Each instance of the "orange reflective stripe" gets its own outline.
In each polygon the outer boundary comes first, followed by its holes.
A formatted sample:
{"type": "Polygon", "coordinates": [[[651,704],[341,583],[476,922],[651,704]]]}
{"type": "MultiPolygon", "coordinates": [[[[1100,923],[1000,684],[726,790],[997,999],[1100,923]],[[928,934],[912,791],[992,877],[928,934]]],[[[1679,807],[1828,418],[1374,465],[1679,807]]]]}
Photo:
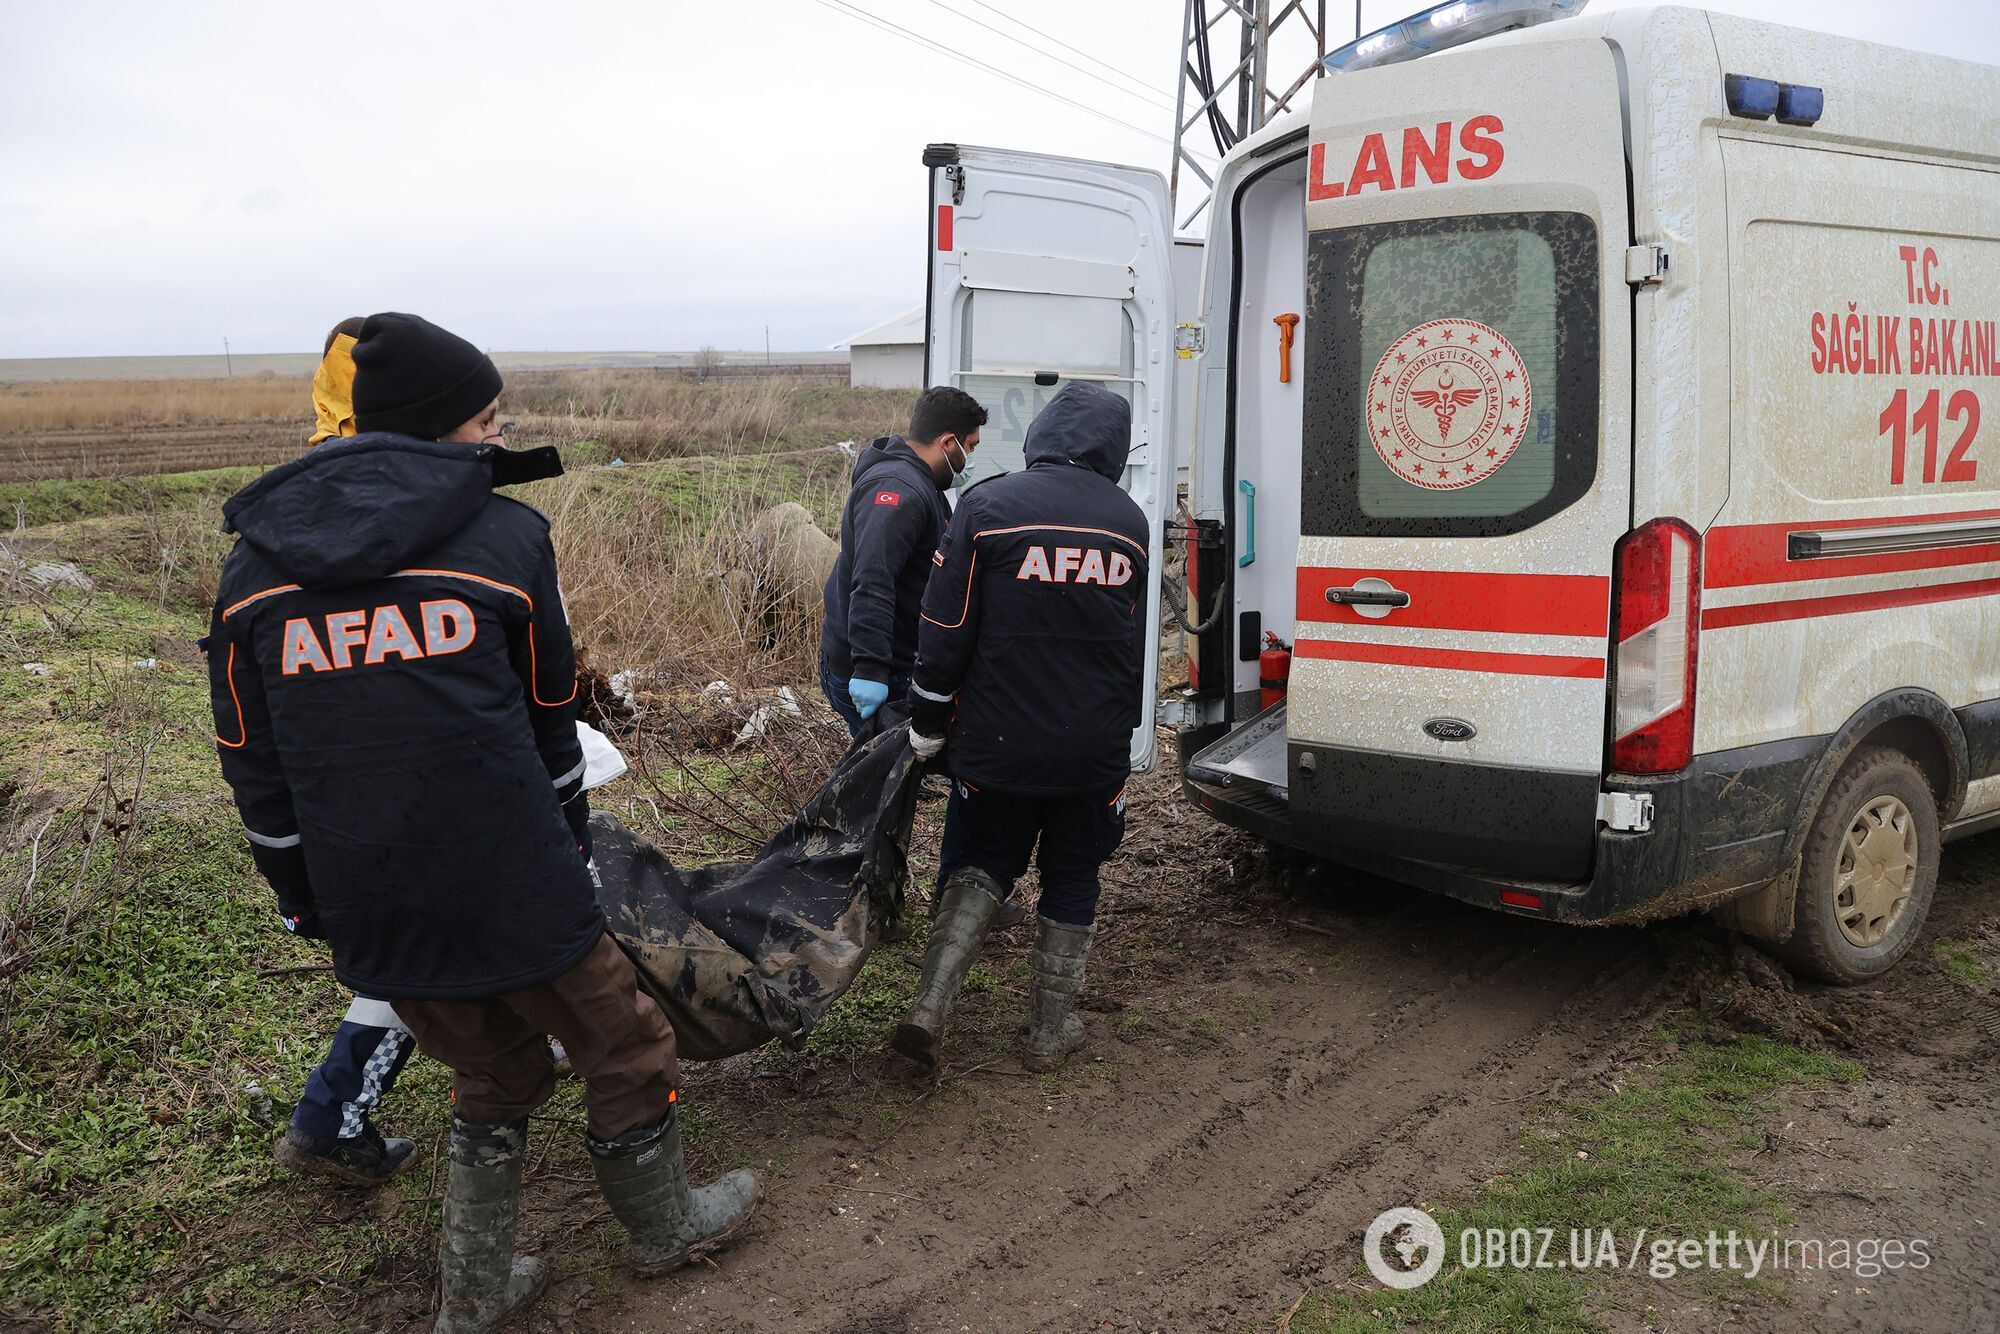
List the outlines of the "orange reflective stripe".
{"type": "Polygon", "coordinates": [[[959,619],[948,624],[922,614],[921,619],[946,629],[954,629],[961,628],[968,617],[972,584],[976,572],[977,556],[976,550],[969,565],[964,601],[959,619]]]}
{"type": "Polygon", "coordinates": [[[232,643],[229,650],[229,655],[225,670],[236,712],[239,729],[239,739],[233,743],[223,738],[218,733],[214,736],[219,745],[238,750],[247,744],[247,729],[243,715],[242,707],[233,678],[233,673],[237,647],[232,643]]]}
{"type": "Polygon", "coordinates": [[[512,594],[522,599],[528,606],[531,613],[535,610],[533,600],[526,592],[515,586],[472,573],[444,569],[414,568],[395,571],[391,577],[441,577],[462,579],[486,585],[512,594]]]}
{"type": "Polygon", "coordinates": [[[559,707],[567,704],[575,699],[579,688],[576,679],[572,678],[572,689],[568,696],[556,701],[543,700],[539,693],[539,674],[536,656],[534,626],[531,618],[528,630],[530,657],[530,676],[531,694],[535,703],[544,707],[559,707]]]}
{"type": "Polygon", "coordinates": [[[562,699],[554,701],[542,700],[539,691],[539,673],[537,664],[533,618],[535,607],[532,597],[520,588],[479,575],[461,571],[425,568],[415,568],[395,571],[393,577],[438,577],[462,579],[486,585],[519,597],[527,604],[531,618],[528,629],[530,654],[531,694],[534,703],[543,707],[560,707],[573,701],[578,694],[579,685],[573,678],[571,692],[562,699]]]}
{"type": "Polygon", "coordinates": [[[1122,534],[1099,528],[1049,524],[1028,524],[1007,528],[984,530],[974,535],[973,541],[991,535],[1004,535],[1032,531],[1044,531],[1082,533],[1106,536],[1122,542],[1144,556],[1147,548],[1122,534]]]}
{"type": "Polygon", "coordinates": [[[221,619],[225,621],[238,610],[264,598],[291,591],[300,591],[301,585],[294,583],[268,588],[253,594],[233,604],[221,613],[221,619]]]}

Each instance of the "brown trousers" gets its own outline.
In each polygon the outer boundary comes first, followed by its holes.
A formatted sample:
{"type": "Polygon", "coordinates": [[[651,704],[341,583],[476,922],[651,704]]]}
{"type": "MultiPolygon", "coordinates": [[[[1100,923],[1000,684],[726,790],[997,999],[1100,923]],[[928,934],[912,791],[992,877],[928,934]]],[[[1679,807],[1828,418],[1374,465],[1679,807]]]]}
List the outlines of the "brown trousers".
{"type": "Polygon", "coordinates": [[[554,1074],[546,1037],[553,1034],[562,1043],[577,1073],[584,1079],[589,1133],[605,1141],[662,1119],[672,1104],[678,1071],[674,1033],[654,1001],[639,990],[633,964],[608,932],[578,966],[552,981],[530,989],[473,1000],[393,1000],[393,1006],[423,1051],[452,1070],[454,1111],[465,1123],[492,1124],[516,1120],[546,1104],[554,1089],[554,1074]]]}

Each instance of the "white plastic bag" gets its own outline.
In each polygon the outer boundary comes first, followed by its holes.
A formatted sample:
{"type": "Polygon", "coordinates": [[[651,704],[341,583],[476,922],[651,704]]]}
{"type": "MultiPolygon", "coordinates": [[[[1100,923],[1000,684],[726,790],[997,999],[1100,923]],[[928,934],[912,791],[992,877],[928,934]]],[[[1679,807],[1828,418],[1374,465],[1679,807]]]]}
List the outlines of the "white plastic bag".
{"type": "Polygon", "coordinates": [[[599,787],[623,775],[627,770],[627,763],[619,750],[606,736],[590,725],[579,721],[576,726],[586,765],[583,787],[586,791],[599,787]]]}

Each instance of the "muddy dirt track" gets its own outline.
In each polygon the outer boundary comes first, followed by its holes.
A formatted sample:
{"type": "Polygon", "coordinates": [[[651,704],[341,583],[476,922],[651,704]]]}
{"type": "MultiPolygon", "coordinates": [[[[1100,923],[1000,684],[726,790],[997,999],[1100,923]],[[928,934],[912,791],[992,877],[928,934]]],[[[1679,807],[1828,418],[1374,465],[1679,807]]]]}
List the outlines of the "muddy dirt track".
{"type": "Polygon", "coordinates": [[[1579,931],[1469,909],[1439,898],[1323,870],[1305,882],[1175,799],[1169,777],[1154,776],[1137,795],[1127,848],[1110,870],[1087,1002],[1090,1042],[1067,1072],[1044,1078],[1023,1073],[1014,1054],[1025,1005],[1026,927],[990,942],[985,960],[999,982],[962,1009],[938,1085],[904,1083],[891,1061],[872,1054],[792,1078],[726,1065],[689,1070],[690,1105],[715,1107],[770,1152],[769,1200],[754,1237],[710,1266],[578,1308],[557,1297],[531,1328],[862,1331],[1270,1328],[1305,1291],[1352,1283],[1362,1229],[1383,1208],[1451,1196],[1500,1170],[1543,1100],[1592,1092],[1651,1042],[1658,1021],[1700,1000],[1744,1027],[1821,1040],[1868,1065],[1868,1079],[1782,1109],[1755,1174],[1778,1187],[1806,1232],[1939,1237],[1937,1267],[1855,1288],[1824,1276],[1773,1298],[1637,1280],[1643,1291],[1600,1312],[1614,1328],[1992,1328],[2000,1310],[1993,1223],[2000,1222],[1997,999],[1946,978],[1930,957],[1939,934],[1978,938],[2000,921],[2000,851],[1975,841],[1948,849],[1934,924],[1906,967],[1877,987],[1838,993],[1803,986],[1703,925],[1579,931]]]}

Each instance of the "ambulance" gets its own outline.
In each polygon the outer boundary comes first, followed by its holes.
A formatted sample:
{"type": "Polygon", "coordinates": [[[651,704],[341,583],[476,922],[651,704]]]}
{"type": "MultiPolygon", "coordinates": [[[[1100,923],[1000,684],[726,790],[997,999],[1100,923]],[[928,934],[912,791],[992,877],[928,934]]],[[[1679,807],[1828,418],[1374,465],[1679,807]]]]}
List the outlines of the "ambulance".
{"type": "MultiPolygon", "coordinates": [[[[949,145],[930,148],[929,383],[960,383],[991,408],[980,468],[1015,468],[1026,423],[1065,379],[1092,378],[1126,393],[1136,409],[1128,490],[1158,519],[1154,571],[1170,542],[1185,552],[1189,682],[1173,695],[1187,796],[1215,818],[1291,848],[1501,911],[1573,923],[1633,922],[1709,910],[1811,975],[1845,983],[1879,976],[1910,950],[1936,890],[1941,843],[2000,825],[2000,69],[1685,8],[1582,13],[1583,0],[1453,0],[1333,53],[1305,117],[1275,124],[1233,149],[1218,173],[1196,296],[1177,275],[1166,182],[1138,168],[949,145]],[[1186,440],[1186,496],[1175,495],[1176,439],[1186,440]]],[[[1149,725],[1134,734],[1135,768],[1152,761],[1149,725]]]]}

